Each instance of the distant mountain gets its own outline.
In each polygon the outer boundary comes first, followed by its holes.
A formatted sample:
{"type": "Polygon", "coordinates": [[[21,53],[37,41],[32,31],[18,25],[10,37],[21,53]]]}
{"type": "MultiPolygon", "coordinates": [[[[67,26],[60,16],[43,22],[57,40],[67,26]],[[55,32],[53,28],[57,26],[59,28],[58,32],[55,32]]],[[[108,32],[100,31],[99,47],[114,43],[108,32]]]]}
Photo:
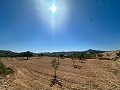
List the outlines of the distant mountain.
{"type": "Polygon", "coordinates": [[[88,49],[90,50],[82,51],[75,51],[63,52],[57,52],[47,53],[44,54],[48,55],[61,55],[59,54],[69,55],[75,53],[85,52],[86,53],[103,53],[107,51],[96,50],[88,49]]]}
{"type": "MultiPolygon", "coordinates": [[[[90,49],[89,50],[83,51],[72,51],[64,52],[66,51],[59,52],[55,52],[49,53],[51,52],[46,52],[43,54],[48,55],[61,55],[59,54],[69,55],[75,53],[83,52],[88,53],[103,53],[107,51],[94,50],[90,49]]],[[[0,56],[8,55],[9,53],[9,55],[15,53],[13,54],[17,54],[18,53],[14,52],[7,50],[0,50],[0,56]]],[[[35,55],[39,53],[35,53],[31,52],[35,55]]]]}
{"type": "Polygon", "coordinates": [[[95,50],[90,49],[88,50],[82,52],[84,52],[95,53],[103,53],[108,51],[95,50]]]}
{"type": "Polygon", "coordinates": [[[53,55],[60,55],[61,54],[68,55],[79,52],[80,51],[71,51],[69,52],[53,52],[48,54],[53,55]]]}
{"type": "Polygon", "coordinates": [[[7,50],[0,50],[0,54],[12,53],[14,52],[7,50]]]}
{"type": "Polygon", "coordinates": [[[14,54],[16,53],[8,50],[0,50],[0,56],[4,56],[14,54]]]}

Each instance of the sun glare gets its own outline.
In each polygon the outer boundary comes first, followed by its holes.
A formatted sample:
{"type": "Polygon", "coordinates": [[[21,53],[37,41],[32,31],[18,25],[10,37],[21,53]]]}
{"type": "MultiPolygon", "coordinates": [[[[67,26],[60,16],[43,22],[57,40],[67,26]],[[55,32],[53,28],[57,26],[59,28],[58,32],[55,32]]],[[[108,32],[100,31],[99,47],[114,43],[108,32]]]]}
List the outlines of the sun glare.
{"type": "Polygon", "coordinates": [[[53,4],[51,7],[51,10],[54,14],[56,11],[56,6],[53,4]]]}
{"type": "Polygon", "coordinates": [[[59,27],[63,28],[61,27],[66,24],[64,24],[68,18],[68,10],[69,12],[67,4],[67,0],[35,0],[37,12],[38,13],[38,17],[40,17],[40,22],[41,20],[41,19],[46,22],[46,26],[48,24],[51,29],[49,30],[53,30],[54,27],[55,31],[60,30],[62,30],[58,28],[61,28],[59,27]]]}

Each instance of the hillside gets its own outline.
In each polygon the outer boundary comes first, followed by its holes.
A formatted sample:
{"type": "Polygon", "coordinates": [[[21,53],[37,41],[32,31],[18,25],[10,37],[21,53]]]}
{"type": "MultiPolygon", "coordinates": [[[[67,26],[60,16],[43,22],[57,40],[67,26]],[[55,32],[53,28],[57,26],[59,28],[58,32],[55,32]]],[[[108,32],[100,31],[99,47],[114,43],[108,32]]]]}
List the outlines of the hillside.
{"type": "Polygon", "coordinates": [[[114,51],[110,51],[102,53],[104,56],[102,57],[113,59],[117,57],[117,53],[119,53],[120,51],[120,50],[116,50],[114,51]]]}

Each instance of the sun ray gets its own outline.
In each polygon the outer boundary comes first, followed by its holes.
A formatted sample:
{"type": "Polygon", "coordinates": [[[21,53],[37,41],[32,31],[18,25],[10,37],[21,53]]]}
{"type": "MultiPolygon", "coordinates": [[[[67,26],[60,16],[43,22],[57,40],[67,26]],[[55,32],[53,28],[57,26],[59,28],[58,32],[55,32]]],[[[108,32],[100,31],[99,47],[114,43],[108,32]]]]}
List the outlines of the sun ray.
{"type": "Polygon", "coordinates": [[[52,24],[53,36],[53,40],[54,38],[54,22],[55,24],[54,18],[54,14],[52,14],[52,24]]]}
{"type": "Polygon", "coordinates": [[[40,18],[40,20],[43,19],[43,22],[46,21],[46,23],[49,23],[45,25],[50,25],[51,27],[52,28],[48,30],[52,30],[53,36],[54,38],[54,33],[61,32],[62,29],[58,29],[62,27],[60,26],[64,27],[65,24],[64,24],[68,17],[67,15],[68,11],[68,6],[67,8],[66,0],[36,0],[37,10],[38,11],[38,15],[40,18]]]}

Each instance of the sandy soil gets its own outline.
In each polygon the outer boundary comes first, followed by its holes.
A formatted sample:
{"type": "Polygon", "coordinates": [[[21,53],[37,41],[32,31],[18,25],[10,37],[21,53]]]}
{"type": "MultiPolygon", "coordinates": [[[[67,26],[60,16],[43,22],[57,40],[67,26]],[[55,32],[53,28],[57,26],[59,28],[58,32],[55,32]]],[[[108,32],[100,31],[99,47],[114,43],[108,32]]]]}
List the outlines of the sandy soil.
{"type": "Polygon", "coordinates": [[[11,61],[10,59],[2,59],[2,60],[7,67],[11,67],[13,68],[15,72],[11,75],[7,76],[8,81],[12,84],[11,85],[15,87],[16,89],[14,90],[120,90],[120,61],[101,60],[94,60],[96,59],[89,60],[85,60],[85,63],[79,63],[79,60],[76,60],[75,63],[77,65],[81,67],[82,68],[75,68],[74,69],[72,60],[68,58],[60,60],[60,65],[57,71],[57,77],[60,81],[62,83],[62,87],[58,86],[60,85],[55,85],[52,87],[50,87],[50,82],[53,77],[54,73],[54,69],[51,66],[51,64],[52,58],[48,57],[44,57],[39,59],[35,58],[31,58],[30,60],[19,60],[19,58],[15,58],[11,61]]]}

